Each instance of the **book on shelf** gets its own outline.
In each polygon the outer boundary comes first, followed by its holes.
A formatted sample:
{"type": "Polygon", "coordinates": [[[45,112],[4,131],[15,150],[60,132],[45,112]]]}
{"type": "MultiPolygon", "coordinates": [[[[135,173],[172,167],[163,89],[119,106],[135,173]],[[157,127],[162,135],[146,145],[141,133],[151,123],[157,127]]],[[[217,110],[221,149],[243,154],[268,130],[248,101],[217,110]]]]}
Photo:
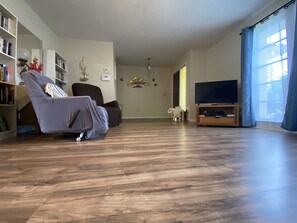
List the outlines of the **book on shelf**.
{"type": "Polygon", "coordinates": [[[61,80],[64,81],[64,74],[61,73],[56,71],[56,78],[61,80]]]}
{"type": "Polygon", "coordinates": [[[6,53],[7,54],[11,56],[12,56],[12,42],[8,42],[7,44],[7,48],[6,53]]]}
{"type": "Polygon", "coordinates": [[[8,97],[9,91],[8,87],[6,84],[4,87],[4,104],[9,104],[9,101],[8,99],[9,95],[8,97]]]}
{"type": "Polygon", "coordinates": [[[4,40],[0,35],[0,50],[3,51],[2,48],[3,50],[4,40]]]}
{"type": "Polygon", "coordinates": [[[5,73],[6,65],[4,64],[0,64],[0,71],[1,69],[0,74],[0,81],[4,81],[5,79],[5,73]]]}
{"type": "Polygon", "coordinates": [[[0,13],[0,17],[1,21],[0,20],[1,26],[2,28],[6,30],[10,33],[13,33],[14,29],[14,21],[10,18],[2,15],[1,11],[0,13]]]}
{"type": "Polygon", "coordinates": [[[0,86],[0,104],[4,104],[4,87],[0,86]]]}
{"type": "Polygon", "coordinates": [[[7,40],[5,39],[3,39],[2,50],[3,53],[6,53],[7,44],[7,40]]]}
{"type": "Polygon", "coordinates": [[[8,98],[8,103],[10,104],[14,104],[14,88],[13,87],[9,87],[8,98]]]}
{"type": "Polygon", "coordinates": [[[7,82],[11,82],[11,67],[7,66],[4,64],[0,64],[0,81],[7,82]]]}
{"type": "Polygon", "coordinates": [[[0,132],[4,132],[9,130],[9,128],[6,120],[1,114],[0,117],[0,132]]]}
{"type": "Polygon", "coordinates": [[[2,64],[0,64],[0,81],[3,81],[4,80],[4,76],[2,66],[2,64]]]}
{"type": "Polygon", "coordinates": [[[56,65],[64,69],[65,69],[66,66],[64,62],[60,59],[56,57],[55,60],[56,65]]]}
{"type": "Polygon", "coordinates": [[[11,80],[11,67],[6,67],[4,74],[4,81],[6,82],[10,82],[11,80]]]}
{"type": "Polygon", "coordinates": [[[8,31],[8,18],[2,15],[1,18],[1,27],[8,31]]]}
{"type": "Polygon", "coordinates": [[[12,19],[10,18],[8,18],[8,24],[7,29],[9,33],[13,33],[13,28],[14,30],[13,24],[14,24],[12,19]]]}
{"type": "Polygon", "coordinates": [[[1,37],[0,38],[0,50],[4,53],[8,55],[12,56],[12,49],[13,45],[12,42],[8,41],[8,40],[1,37]]]}
{"type": "Polygon", "coordinates": [[[0,104],[14,104],[14,88],[12,86],[4,85],[0,85],[0,104]]]}

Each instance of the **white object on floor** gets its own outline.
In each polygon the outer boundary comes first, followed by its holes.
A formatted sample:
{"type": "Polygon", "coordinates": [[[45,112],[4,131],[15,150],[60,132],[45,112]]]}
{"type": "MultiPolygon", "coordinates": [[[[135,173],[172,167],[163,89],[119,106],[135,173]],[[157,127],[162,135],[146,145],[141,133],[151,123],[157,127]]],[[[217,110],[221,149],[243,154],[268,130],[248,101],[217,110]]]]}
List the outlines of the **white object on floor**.
{"type": "Polygon", "coordinates": [[[181,121],[182,117],[181,116],[183,111],[184,111],[181,107],[177,106],[174,108],[169,108],[168,111],[169,115],[171,112],[173,115],[173,120],[176,121],[181,121]]]}

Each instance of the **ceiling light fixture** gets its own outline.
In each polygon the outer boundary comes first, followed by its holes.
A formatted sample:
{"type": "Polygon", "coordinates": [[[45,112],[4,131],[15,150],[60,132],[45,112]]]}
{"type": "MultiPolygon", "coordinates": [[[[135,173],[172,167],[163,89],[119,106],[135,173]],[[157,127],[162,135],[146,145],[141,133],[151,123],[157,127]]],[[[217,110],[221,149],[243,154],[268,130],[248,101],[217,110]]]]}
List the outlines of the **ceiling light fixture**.
{"type": "Polygon", "coordinates": [[[147,58],[147,71],[151,71],[150,59],[152,58],[147,58]]]}

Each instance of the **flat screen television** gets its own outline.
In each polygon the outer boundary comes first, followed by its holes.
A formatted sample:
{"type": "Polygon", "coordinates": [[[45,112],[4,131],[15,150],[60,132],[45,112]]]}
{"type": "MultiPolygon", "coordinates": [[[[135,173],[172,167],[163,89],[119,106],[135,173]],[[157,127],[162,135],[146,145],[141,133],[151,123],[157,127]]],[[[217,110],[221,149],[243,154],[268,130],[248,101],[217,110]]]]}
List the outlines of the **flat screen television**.
{"type": "Polygon", "coordinates": [[[223,80],[225,81],[221,81],[203,82],[195,83],[195,103],[198,104],[233,104],[238,102],[238,89],[237,80],[223,80]]]}

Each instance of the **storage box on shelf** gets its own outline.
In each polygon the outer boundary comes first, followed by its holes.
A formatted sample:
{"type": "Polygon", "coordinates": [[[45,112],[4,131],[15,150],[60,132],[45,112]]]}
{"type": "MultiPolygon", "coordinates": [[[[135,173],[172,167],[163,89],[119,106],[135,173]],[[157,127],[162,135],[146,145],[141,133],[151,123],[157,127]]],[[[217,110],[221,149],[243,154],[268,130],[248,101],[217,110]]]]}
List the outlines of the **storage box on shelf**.
{"type": "Polygon", "coordinates": [[[7,9],[2,5],[0,3],[0,16],[1,20],[0,33],[0,140],[6,139],[11,137],[16,136],[16,107],[15,103],[16,93],[15,79],[16,71],[16,62],[15,55],[16,57],[17,29],[17,18],[7,9]]]}
{"type": "Polygon", "coordinates": [[[44,50],[43,54],[44,68],[44,74],[50,78],[59,86],[64,89],[66,89],[67,85],[68,78],[67,73],[67,63],[65,59],[57,52],[53,50],[44,50]]]}
{"type": "Polygon", "coordinates": [[[238,127],[239,125],[239,105],[237,104],[213,104],[215,105],[207,104],[201,104],[196,106],[196,117],[197,125],[214,126],[229,126],[238,127]]]}

